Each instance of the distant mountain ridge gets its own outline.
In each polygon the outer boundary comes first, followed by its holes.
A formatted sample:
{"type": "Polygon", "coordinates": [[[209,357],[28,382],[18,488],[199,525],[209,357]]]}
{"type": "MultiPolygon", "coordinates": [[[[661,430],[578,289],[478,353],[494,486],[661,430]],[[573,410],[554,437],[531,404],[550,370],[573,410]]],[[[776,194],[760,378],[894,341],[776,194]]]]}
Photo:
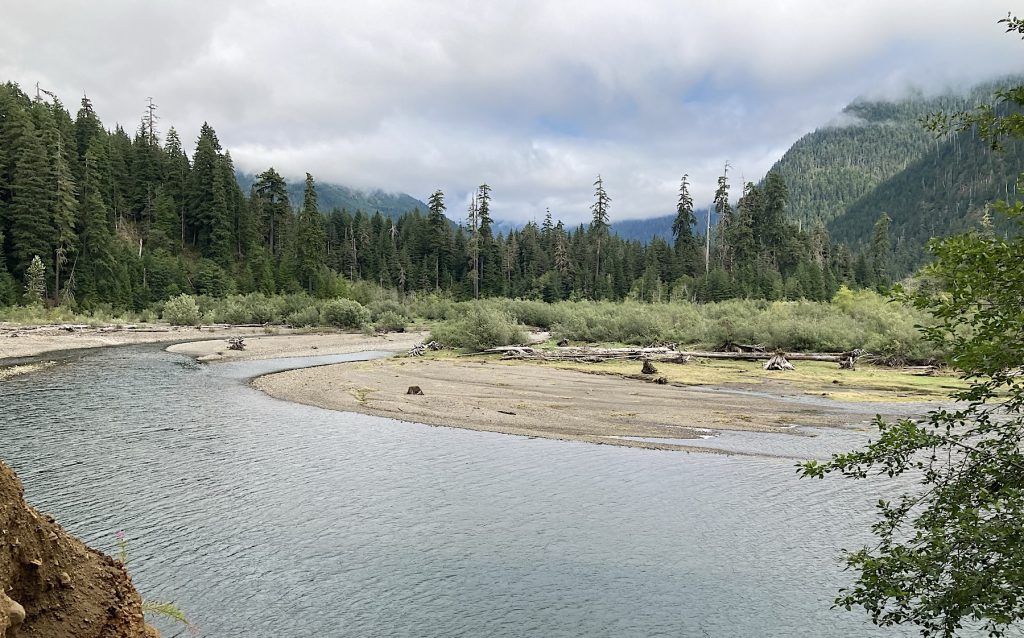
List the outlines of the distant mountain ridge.
{"type": "Polygon", "coordinates": [[[970,110],[980,104],[991,101],[994,91],[1013,82],[1013,78],[978,85],[963,94],[947,94],[929,97],[916,93],[899,100],[892,101],[858,98],[844,108],[837,123],[823,126],[797,140],[770,170],[778,172],[789,186],[790,196],[787,213],[790,218],[808,224],[821,220],[827,223],[846,212],[856,201],[917,161],[938,145],[933,135],[922,127],[921,119],[931,113],[970,110]]]}
{"type": "MultiPolygon", "coordinates": [[[[404,193],[388,193],[379,189],[367,190],[360,190],[329,182],[316,182],[315,186],[321,211],[325,213],[336,208],[346,210],[351,213],[361,211],[371,215],[378,211],[386,217],[395,218],[417,209],[425,213],[428,207],[424,202],[404,193]]],[[[302,204],[304,185],[302,181],[287,180],[289,197],[294,208],[302,204]]],[[[255,180],[256,175],[237,173],[236,178],[243,191],[248,192],[255,180]]]]}

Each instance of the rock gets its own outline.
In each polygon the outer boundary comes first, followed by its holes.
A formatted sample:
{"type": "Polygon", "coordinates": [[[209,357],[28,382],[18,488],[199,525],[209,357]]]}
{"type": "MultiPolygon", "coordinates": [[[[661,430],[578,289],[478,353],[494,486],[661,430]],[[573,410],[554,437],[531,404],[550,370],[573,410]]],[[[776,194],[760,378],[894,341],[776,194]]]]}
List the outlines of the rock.
{"type": "Polygon", "coordinates": [[[657,374],[657,368],[652,364],[650,360],[644,359],[642,368],[641,373],[644,374],[657,374]]]}
{"type": "Polygon", "coordinates": [[[409,386],[406,395],[416,395],[423,396],[424,394],[422,390],[417,384],[413,386],[409,386]]]}
{"type": "Polygon", "coordinates": [[[72,587],[72,579],[70,575],[66,572],[61,572],[59,575],[59,581],[62,587],[67,588],[72,587]]]}
{"type": "Polygon", "coordinates": [[[659,378],[655,379],[655,383],[660,385],[664,385],[668,384],[668,381],[666,377],[657,377],[659,378]]]}
{"type": "Polygon", "coordinates": [[[1,589],[0,592],[0,637],[7,635],[16,635],[17,630],[25,620],[26,614],[24,607],[16,601],[7,596],[1,589]]]}

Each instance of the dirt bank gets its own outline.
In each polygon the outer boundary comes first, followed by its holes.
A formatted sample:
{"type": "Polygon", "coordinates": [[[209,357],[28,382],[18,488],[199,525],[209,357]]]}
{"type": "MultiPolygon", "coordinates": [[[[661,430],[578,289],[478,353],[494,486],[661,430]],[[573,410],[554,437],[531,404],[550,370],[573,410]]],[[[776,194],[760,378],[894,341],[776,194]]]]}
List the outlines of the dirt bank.
{"type": "Polygon", "coordinates": [[[0,461],[0,638],[158,638],[157,631],[144,624],[141,599],[123,566],[108,556],[89,548],[65,531],[50,517],[25,504],[23,486],[10,469],[0,461]]]}
{"type": "Polygon", "coordinates": [[[334,333],[328,332],[271,336],[265,335],[246,338],[244,351],[230,350],[224,336],[216,339],[176,344],[168,347],[167,351],[190,356],[204,362],[316,356],[342,354],[373,350],[398,352],[407,350],[427,338],[428,332],[391,333],[380,335],[368,335],[353,333],[334,333]]]}
{"type": "Polygon", "coordinates": [[[892,405],[807,401],[805,397],[738,392],[741,388],[713,388],[657,384],[616,375],[598,375],[541,365],[501,363],[492,361],[396,359],[342,364],[278,373],[255,379],[252,385],[274,397],[335,410],[351,411],[422,423],[522,435],[639,447],[709,451],[700,447],[700,437],[707,429],[785,432],[795,426],[839,426],[865,424],[878,412],[888,412],[892,405]],[[618,438],[631,437],[680,439],[677,445],[618,438]],[[423,396],[405,394],[410,386],[420,386],[423,396]]]}

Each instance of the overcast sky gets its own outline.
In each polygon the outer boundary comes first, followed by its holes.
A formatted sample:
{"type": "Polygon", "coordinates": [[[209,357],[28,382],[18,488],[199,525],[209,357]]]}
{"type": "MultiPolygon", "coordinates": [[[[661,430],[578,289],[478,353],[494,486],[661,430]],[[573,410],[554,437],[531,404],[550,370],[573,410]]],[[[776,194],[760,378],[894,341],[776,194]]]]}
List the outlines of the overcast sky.
{"type": "Polygon", "coordinates": [[[612,3],[601,0],[448,0],[300,1],[0,0],[0,80],[11,79],[28,91],[37,83],[57,93],[73,112],[86,91],[107,127],[119,122],[134,131],[149,95],[159,106],[162,128],[174,125],[191,148],[203,120],[210,122],[241,170],[257,172],[271,165],[290,178],[310,172],[319,180],[408,193],[423,200],[438,187],[448,195],[450,217],[461,218],[469,192],[483,181],[492,185],[496,218],[519,221],[543,218],[545,208],[570,223],[587,219],[596,174],[600,173],[612,198],[612,220],[672,213],[681,174],[689,172],[698,204],[710,202],[716,176],[728,159],[737,179],[758,180],[794,140],[830,120],[850,100],[861,94],[897,95],[912,86],[935,90],[1023,70],[1024,44],[996,24],[1011,4],[986,0],[716,0],[631,0],[612,3]]]}

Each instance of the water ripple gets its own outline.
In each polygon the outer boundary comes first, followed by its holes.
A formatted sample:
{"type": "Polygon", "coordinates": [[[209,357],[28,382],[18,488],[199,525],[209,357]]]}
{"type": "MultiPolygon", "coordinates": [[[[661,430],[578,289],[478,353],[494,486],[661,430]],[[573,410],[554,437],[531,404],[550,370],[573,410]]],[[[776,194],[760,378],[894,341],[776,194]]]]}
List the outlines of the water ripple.
{"type": "MultiPolygon", "coordinates": [[[[44,371],[0,383],[0,456],[21,474],[28,499],[92,545],[113,552],[115,530],[127,530],[134,580],[147,598],[176,600],[207,636],[747,636],[780,637],[902,635],[872,630],[861,615],[830,610],[832,594],[844,581],[836,549],[861,543],[881,486],[797,480],[791,460],[654,452],[430,427],[359,415],[338,413],[277,401],[247,387],[243,380],[273,370],[351,358],[333,357],[191,366],[181,357],[144,346],[95,351],[44,371]]],[[[760,445],[761,439],[728,434],[717,442],[724,447],[760,445]]],[[[785,448],[796,459],[837,440],[818,439],[812,447],[785,448]]],[[[797,436],[770,440],[775,447],[807,442],[797,436]]]]}

